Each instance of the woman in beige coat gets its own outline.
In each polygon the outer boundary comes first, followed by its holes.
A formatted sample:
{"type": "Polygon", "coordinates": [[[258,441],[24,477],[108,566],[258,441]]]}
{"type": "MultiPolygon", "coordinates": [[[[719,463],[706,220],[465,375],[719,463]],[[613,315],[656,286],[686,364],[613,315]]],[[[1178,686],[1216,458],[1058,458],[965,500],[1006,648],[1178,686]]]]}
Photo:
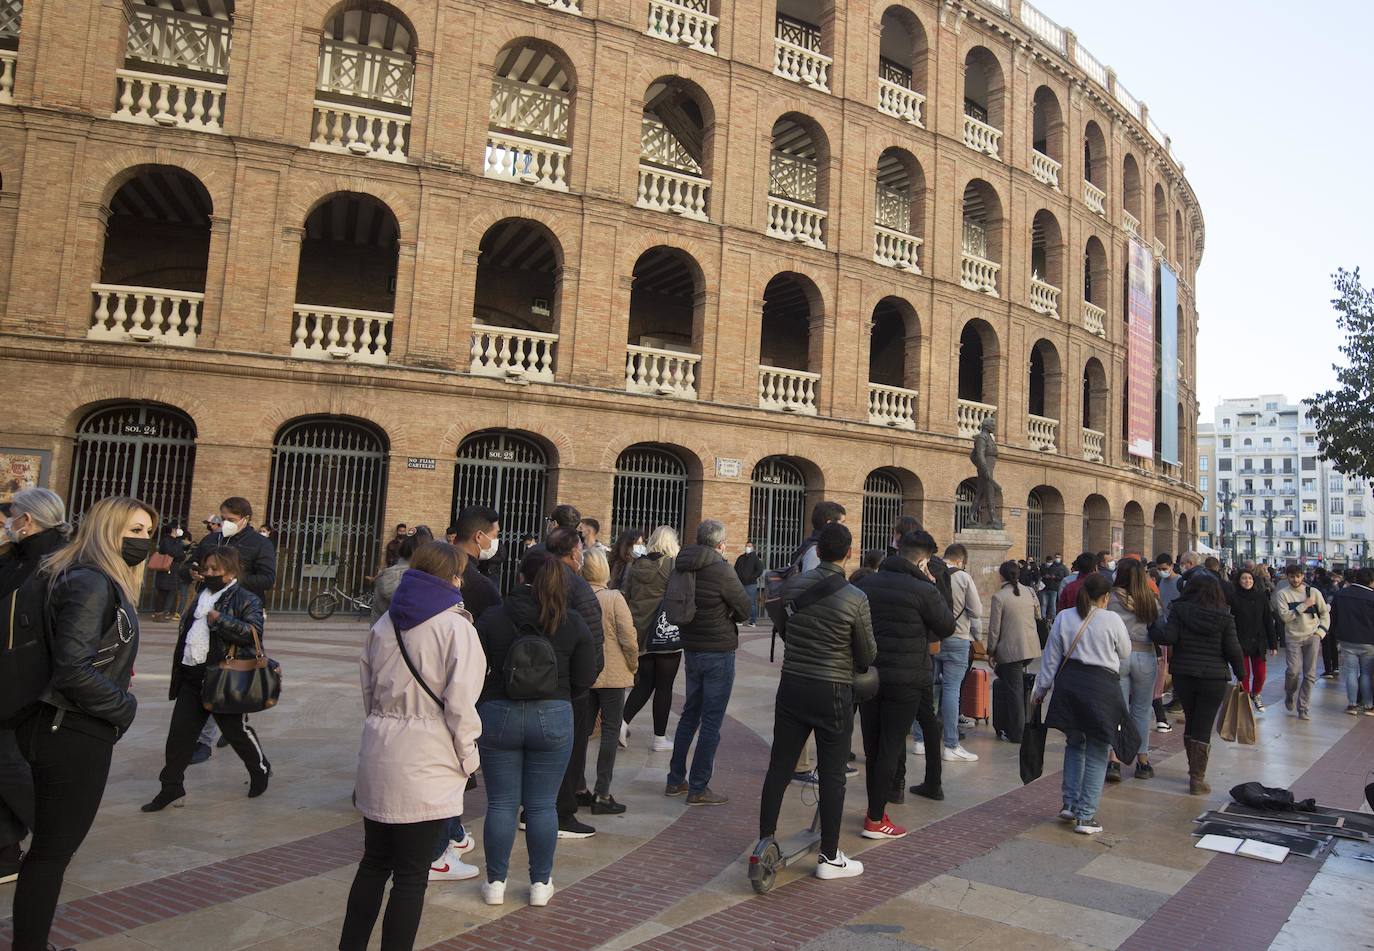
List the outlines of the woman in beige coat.
{"type": "Polygon", "coordinates": [[[462,815],[465,783],[479,766],[477,740],[482,728],[475,706],[483,685],[488,664],[474,626],[463,608],[459,584],[467,556],[449,544],[428,541],[416,551],[391,600],[389,609],[370,631],[360,663],[365,718],[356,781],[356,805],[364,815],[365,851],[351,888],[339,946],[340,951],[365,951],[376,922],[388,878],[392,887],[382,928],[381,947],[387,951],[409,951],[413,946],[422,911],[434,846],[452,817],[462,815]]]}
{"type": "Polygon", "coordinates": [[[601,716],[601,729],[594,792],[591,808],[593,814],[621,814],[627,809],[610,795],[610,787],[621,731],[626,692],[634,683],[639,661],[637,632],[628,604],[620,591],[608,588],[609,566],[604,553],[598,549],[590,549],[585,552],[582,574],[596,595],[601,609],[604,640],[604,668],[590,691],[593,718],[598,710],[601,716]]]}
{"type": "Polygon", "coordinates": [[[1026,720],[1029,688],[1026,682],[1026,672],[1029,665],[1041,657],[1042,651],[1038,633],[1037,619],[1041,616],[1036,592],[1018,582],[1019,567],[1015,561],[1006,561],[998,568],[1004,584],[992,597],[986,645],[989,661],[994,667],[1000,686],[995,688],[1000,692],[1007,715],[1006,722],[995,725],[1004,738],[1020,744],[1026,720]]]}

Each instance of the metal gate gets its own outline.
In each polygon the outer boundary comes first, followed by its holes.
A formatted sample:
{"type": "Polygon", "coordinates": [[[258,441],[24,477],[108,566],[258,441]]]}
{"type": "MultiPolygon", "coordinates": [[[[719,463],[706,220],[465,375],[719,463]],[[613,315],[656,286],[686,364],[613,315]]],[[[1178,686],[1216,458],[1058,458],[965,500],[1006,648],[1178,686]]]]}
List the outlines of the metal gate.
{"type": "Polygon", "coordinates": [[[780,568],[786,566],[806,535],[805,514],[805,480],[799,468],[779,457],[768,457],[756,465],[752,476],[750,500],[749,537],[767,568],[780,568]]]}
{"type": "Polygon", "coordinates": [[[660,524],[675,528],[680,538],[683,534],[688,480],[686,468],[679,457],[667,450],[647,445],[636,445],[628,448],[619,455],[614,479],[610,536],[605,540],[608,544],[623,531],[642,531],[647,535],[660,524]]]}
{"type": "Polygon", "coordinates": [[[882,470],[873,470],[865,480],[861,532],[861,547],[863,551],[876,549],[886,551],[890,542],[892,529],[898,518],[902,515],[903,499],[901,484],[895,476],[882,470]]]}
{"type": "Polygon", "coordinates": [[[1044,529],[1044,511],[1041,498],[1037,492],[1033,491],[1028,494],[1027,505],[1027,540],[1026,557],[1037,565],[1043,561],[1044,529]]]}
{"type": "MultiPolygon", "coordinates": [[[[187,415],[171,407],[145,403],[128,403],[91,412],[77,427],[72,478],[68,501],[70,521],[75,525],[94,503],[109,496],[126,495],[141,499],[158,510],[162,527],[174,522],[187,528],[195,455],[196,426],[187,415]]],[[[146,571],[143,601],[148,601],[153,574],[146,571]]]]}
{"type": "Polygon", "coordinates": [[[455,520],[459,511],[469,505],[481,504],[496,509],[501,517],[501,546],[498,583],[504,595],[513,587],[518,570],[521,535],[527,534],[542,537],[545,518],[545,497],[548,463],[544,450],[531,439],[511,432],[491,431],[470,436],[459,446],[455,468],[452,515],[455,520]]]}
{"type": "Polygon", "coordinates": [[[342,418],[314,417],[294,420],[280,430],[273,446],[266,521],[277,531],[277,580],[269,596],[270,609],[292,612],[305,610],[314,596],[335,586],[352,595],[363,590],[366,578],[374,575],[381,560],[380,543],[387,479],[387,449],[383,437],[370,425],[342,418]]]}
{"type": "Polygon", "coordinates": [[[974,480],[969,479],[962,482],[957,488],[954,509],[954,532],[959,534],[973,519],[973,505],[976,493],[974,480]]]}

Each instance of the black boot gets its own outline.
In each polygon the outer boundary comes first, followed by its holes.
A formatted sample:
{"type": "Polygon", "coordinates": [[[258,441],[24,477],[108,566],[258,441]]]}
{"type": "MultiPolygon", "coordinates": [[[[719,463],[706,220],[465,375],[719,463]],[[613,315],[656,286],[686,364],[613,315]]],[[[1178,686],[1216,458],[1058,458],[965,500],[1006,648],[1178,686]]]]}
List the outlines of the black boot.
{"type": "Polygon", "coordinates": [[[255,770],[250,773],[250,785],[248,794],[248,798],[255,798],[262,795],[268,789],[270,774],[270,768],[265,767],[260,770],[255,770]]]}
{"type": "Polygon", "coordinates": [[[184,798],[186,794],[183,786],[168,787],[164,786],[153,800],[140,807],[142,812],[149,813],[161,811],[170,805],[184,798]]]}

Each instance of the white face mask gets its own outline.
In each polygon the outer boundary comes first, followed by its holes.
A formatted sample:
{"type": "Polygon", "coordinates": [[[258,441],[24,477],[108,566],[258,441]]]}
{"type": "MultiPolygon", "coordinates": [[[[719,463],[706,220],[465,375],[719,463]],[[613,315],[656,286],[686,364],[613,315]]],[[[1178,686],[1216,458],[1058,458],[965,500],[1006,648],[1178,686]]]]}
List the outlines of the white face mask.
{"type": "Polygon", "coordinates": [[[645,557],[648,553],[647,545],[642,544],[637,544],[632,547],[632,552],[636,558],[645,557]]]}
{"type": "Polygon", "coordinates": [[[1113,561],[1108,561],[1106,566],[1109,571],[1114,571],[1116,567],[1116,561],[1112,560],[1113,561]]]}
{"type": "Polygon", "coordinates": [[[479,560],[486,561],[495,557],[499,549],[499,539],[490,537],[488,545],[484,546],[479,552],[479,560]]]}
{"type": "Polygon", "coordinates": [[[1172,572],[1170,568],[1166,567],[1159,568],[1159,573],[1161,577],[1166,578],[1170,576],[1172,572]]]}
{"type": "Polygon", "coordinates": [[[753,553],[754,550],[752,546],[747,546],[744,550],[746,554],[753,553]]]}
{"type": "Polygon", "coordinates": [[[171,533],[172,537],[177,538],[182,537],[183,533],[182,529],[176,528],[171,533]]]}
{"type": "Polygon", "coordinates": [[[239,530],[239,526],[236,522],[225,520],[219,528],[223,538],[227,539],[235,535],[239,530]]]}

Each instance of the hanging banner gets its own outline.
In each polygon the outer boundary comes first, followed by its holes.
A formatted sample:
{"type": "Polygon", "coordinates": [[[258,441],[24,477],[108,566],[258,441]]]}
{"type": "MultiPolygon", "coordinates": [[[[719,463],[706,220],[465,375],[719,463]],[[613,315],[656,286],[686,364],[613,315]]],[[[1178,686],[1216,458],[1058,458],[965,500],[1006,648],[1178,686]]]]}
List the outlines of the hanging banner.
{"type": "Polygon", "coordinates": [[[1129,320],[1127,365],[1128,421],[1126,437],[1129,454],[1151,460],[1154,453],[1154,384],[1155,380],[1153,327],[1154,321],[1153,287],[1154,283],[1154,258],[1150,249],[1139,239],[1131,238],[1129,242],[1128,293],[1129,320]]]}
{"type": "Polygon", "coordinates": [[[1178,391],[1179,385],[1178,362],[1178,317],[1177,276],[1167,263],[1160,261],[1161,365],[1161,458],[1164,463],[1180,465],[1180,447],[1178,441],[1178,391]]]}

